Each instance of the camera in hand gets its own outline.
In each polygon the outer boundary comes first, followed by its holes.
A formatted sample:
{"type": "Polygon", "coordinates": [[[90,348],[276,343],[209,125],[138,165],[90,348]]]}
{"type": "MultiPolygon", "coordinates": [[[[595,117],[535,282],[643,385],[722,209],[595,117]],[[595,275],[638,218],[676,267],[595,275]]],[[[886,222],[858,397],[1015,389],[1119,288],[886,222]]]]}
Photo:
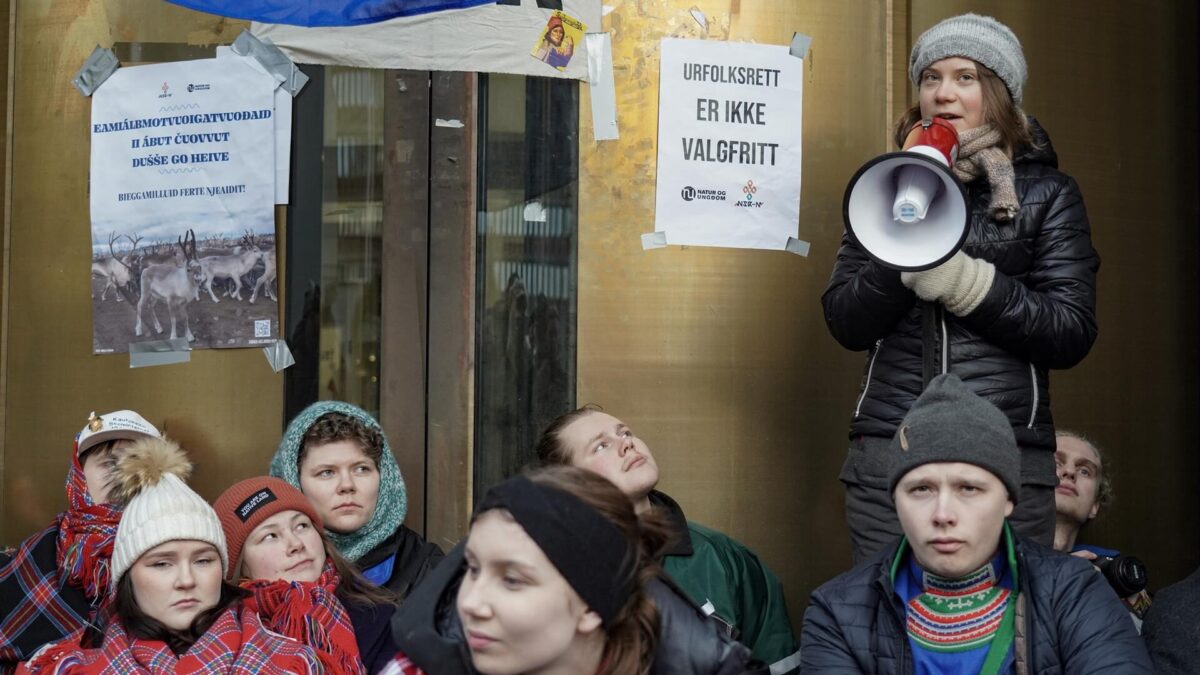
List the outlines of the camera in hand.
{"type": "Polygon", "coordinates": [[[1118,555],[1116,556],[1098,556],[1091,561],[1101,572],[1119,597],[1124,598],[1134,595],[1145,589],[1148,581],[1147,573],[1144,563],[1136,557],[1128,555],[1118,555]]]}

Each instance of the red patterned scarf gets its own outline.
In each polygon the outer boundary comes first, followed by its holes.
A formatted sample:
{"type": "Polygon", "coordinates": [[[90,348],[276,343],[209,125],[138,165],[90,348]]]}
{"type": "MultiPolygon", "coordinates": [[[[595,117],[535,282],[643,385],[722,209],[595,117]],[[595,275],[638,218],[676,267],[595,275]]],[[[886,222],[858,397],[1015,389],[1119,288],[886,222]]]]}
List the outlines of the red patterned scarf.
{"type": "Polygon", "coordinates": [[[255,675],[261,672],[280,672],[305,674],[325,672],[311,650],[295,641],[273,633],[264,628],[257,613],[243,609],[238,603],[223,611],[206,632],[184,655],[176,656],[164,642],[134,638],[127,634],[119,621],[111,622],[105,632],[103,647],[95,649],[79,648],[79,633],[43,650],[27,663],[20,666],[17,673],[68,673],[84,675],[127,675],[145,673],[175,673],[181,675],[255,675]]]}
{"type": "Polygon", "coordinates": [[[247,608],[257,611],[268,628],[311,647],[329,672],[363,675],[367,672],[361,661],[353,627],[341,601],[335,596],[340,578],[328,557],[321,575],[316,582],[298,582],[255,580],[242,582],[242,586],[255,594],[244,601],[247,608]]]}
{"type": "Polygon", "coordinates": [[[86,478],[76,452],[66,482],[68,508],[59,518],[59,531],[57,545],[57,565],[68,583],[84,590],[87,597],[95,604],[106,604],[97,600],[109,598],[110,579],[109,566],[121,510],[109,504],[94,504],[89,496],[86,478]]]}

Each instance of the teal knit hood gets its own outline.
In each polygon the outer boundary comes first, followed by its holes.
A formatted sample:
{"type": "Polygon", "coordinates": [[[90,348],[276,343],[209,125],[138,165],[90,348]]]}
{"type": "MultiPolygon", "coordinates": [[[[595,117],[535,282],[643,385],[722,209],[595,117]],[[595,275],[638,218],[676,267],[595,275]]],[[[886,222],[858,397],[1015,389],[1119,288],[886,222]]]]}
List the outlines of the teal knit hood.
{"type": "Polygon", "coordinates": [[[342,555],[351,561],[356,561],[390,537],[403,524],[407,511],[407,499],[406,486],[389,444],[377,420],[364,410],[349,403],[338,401],[321,401],[308,406],[290,422],[271,461],[269,473],[300,489],[298,457],[304,435],[317,420],[328,413],[340,413],[358,420],[369,428],[378,429],[383,437],[383,446],[379,463],[380,485],[375,510],[368,522],[358,530],[347,535],[325,530],[342,555]]]}

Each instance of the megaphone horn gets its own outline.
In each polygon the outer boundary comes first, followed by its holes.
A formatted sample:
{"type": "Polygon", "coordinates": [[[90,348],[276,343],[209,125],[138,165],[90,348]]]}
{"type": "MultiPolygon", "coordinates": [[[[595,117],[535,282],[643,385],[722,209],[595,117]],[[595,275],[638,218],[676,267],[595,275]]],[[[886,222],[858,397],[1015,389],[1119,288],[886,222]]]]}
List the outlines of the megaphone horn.
{"type": "Polygon", "coordinates": [[[904,271],[918,271],[932,268],[944,262],[960,249],[967,235],[969,215],[966,200],[966,189],[950,169],[957,158],[958,138],[952,123],[940,118],[929,118],[914,125],[905,150],[881,155],[864,164],[850,180],[844,196],[843,213],[847,232],[871,258],[888,267],[904,271]]]}

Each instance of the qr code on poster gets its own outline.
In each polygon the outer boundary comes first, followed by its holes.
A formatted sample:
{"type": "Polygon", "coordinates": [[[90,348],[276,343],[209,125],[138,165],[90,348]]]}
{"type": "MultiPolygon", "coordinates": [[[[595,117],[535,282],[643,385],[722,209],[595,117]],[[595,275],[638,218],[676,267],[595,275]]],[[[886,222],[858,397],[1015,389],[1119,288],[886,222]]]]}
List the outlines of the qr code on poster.
{"type": "Polygon", "coordinates": [[[263,320],[254,320],[254,337],[258,338],[261,337],[270,337],[271,331],[271,319],[267,319],[263,320]]]}

